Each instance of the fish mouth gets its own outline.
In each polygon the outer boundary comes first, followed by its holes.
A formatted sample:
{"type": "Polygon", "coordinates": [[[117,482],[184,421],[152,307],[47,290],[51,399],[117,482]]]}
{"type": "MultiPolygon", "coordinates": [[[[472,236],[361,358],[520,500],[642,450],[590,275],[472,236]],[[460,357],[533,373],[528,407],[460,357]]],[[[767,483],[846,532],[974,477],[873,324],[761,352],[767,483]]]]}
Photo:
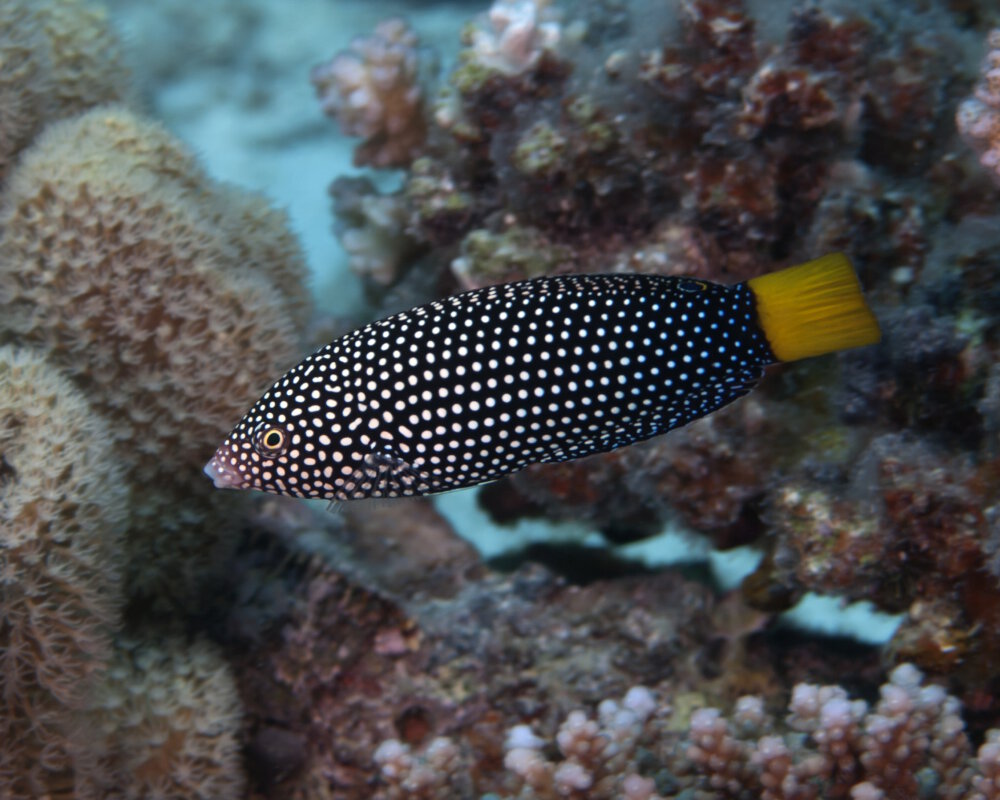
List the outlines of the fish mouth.
{"type": "Polygon", "coordinates": [[[243,484],[242,476],[235,470],[228,466],[224,460],[217,453],[205,466],[203,470],[206,475],[212,479],[216,488],[225,489],[233,489],[240,488],[243,484]]]}

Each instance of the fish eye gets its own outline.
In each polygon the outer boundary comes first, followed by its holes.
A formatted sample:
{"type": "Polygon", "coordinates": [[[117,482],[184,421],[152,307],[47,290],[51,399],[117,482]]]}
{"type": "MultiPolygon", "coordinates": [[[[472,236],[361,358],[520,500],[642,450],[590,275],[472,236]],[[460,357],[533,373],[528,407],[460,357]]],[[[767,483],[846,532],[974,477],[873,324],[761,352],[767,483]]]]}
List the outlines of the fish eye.
{"type": "Polygon", "coordinates": [[[261,456],[271,458],[281,455],[285,451],[287,440],[287,435],[284,429],[267,423],[262,423],[255,432],[253,439],[254,447],[261,456]]]}
{"type": "Polygon", "coordinates": [[[692,279],[682,279],[678,284],[678,289],[687,292],[699,292],[704,291],[708,288],[708,284],[703,281],[692,279]]]}

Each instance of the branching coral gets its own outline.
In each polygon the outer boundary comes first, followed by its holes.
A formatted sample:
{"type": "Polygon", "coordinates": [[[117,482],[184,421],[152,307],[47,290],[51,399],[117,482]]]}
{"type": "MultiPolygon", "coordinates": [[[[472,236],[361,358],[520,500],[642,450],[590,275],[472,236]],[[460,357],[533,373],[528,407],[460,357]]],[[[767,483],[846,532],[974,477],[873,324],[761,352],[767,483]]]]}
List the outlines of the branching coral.
{"type": "Polygon", "coordinates": [[[377,800],[446,800],[451,797],[467,795],[470,790],[468,778],[462,775],[464,765],[460,761],[460,752],[456,744],[446,737],[437,737],[419,754],[414,754],[407,744],[394,739],[385,740],[375,750],[373,757],[386,788],[374,796],[377,800]]]}
{"type": "Polygon", "coordinates": [[[670,710],[659,708],[651,693],[643,687],[632,687],[620,702],[605,699],[598,707],[596,720],[579,710],[570,713],[557,731],[556,741],[562,760],[553,764],[542,753],[545,741],[533,733],[528,726],[515,726],[508,735],[504,764],[535,797],[554,797],[621,798],[625,800],[658,800],[653,782],[641,776],[638,761],[649,721],[655,712],[664,713],[670,710]]]}
{"type": "MultiPolygon", "coordinates": [[[[935,128],[945,77],[915,86],[911,77],[926,50],[912,47],[901,53],[906,69],[894,72],[876,55],[876,42],[896,56],[910,34],[887,30],[856,15],[839,17],[817,8],[795,10],[789,16],[782,44],[763,43],[754,16],[744,2],[697,0],[680,4],[679,32],[667,34],[662,46],[633,53],[612,49],[602,30],[580,31],[588,11],[574,19],[575,32],[592,40],[586,50],[554,49],[563,28],[545,2],[495,2],[488,19],[466,28],[463,51],[434,113],[427,116],[428,135],[422,157],[414,163],[399,200],[410,204],[408,235],[438,246],[421,268],[443,271],[455,255],[449,247],[478,230],[535,229],[546,247],[569,246],[573,271],[596,271],[640,261],[669,275],[689,268],[660,237],[663,230],[685,231],[700,253],[701,277],[729,280],[753,277],[775,260],[811,253],[810,221],[824,195],[832,161],[862,155],[881,164],[897,151],[900,163],[917,151],[922,164],[933,150],[925,134],[935,128]],[[903,145],[907,132],[918,125],[923,133],[906,149],[903,145]],[[903,124],[894,115],[897,108],[912,111],[903,124]],[[865,109],[881,116],[869,123],[860,116],[865,109]]],[[[466,258],[457,272],[460,286],[488,282],[466,258]]],[[[859,232],[855,240],[840,245],[862,246],[867,239],[859,232]]]]}
{"type": "Polygon", "coordinates": [[[107,22],[106,14],[79,0],[3,0],[0,7],[0,110],[0,182],[4,178],[16,156],[47,123],[69,116],[99,104],[125,100],[129,94],[128,79],[118,43],[107,22]]]}
{"type": "Polygon", "coordinates": [[[552,14],[548,0],[495,0],[482,24],[474,25],[466,34],[467,49],[461,54],[467,65],[489,71],[496,71],[506,75],[513,75],[527,71],[534,67],[543,53],[557,46],[561,35],[561,27],[552,14]]]}
{"type": "MultiPolygon", "coordinates": [[[[851,700],[843,686],[796,684],[783,719],[773,719],[761,697],[741,696],[729,718],[716,708],[701,707],[690,713],[672,709],[643,687],[632,687],[621,701],[604,700],[593,716],[579,710],[569,713],[549,740],[524,724],[510,728],[505,746],[506,781],[498,797],[526,800],[559,800],[563,798],[620,798],[624,800],[658,800],[665,797],[813,800],[850,797],[854,800],[912,800],[919,798],[995,800],[998,763],[997,731],[991,731],[976,755],[958,713],[958,702],[940,687],[923,683],[922,675],[910,665],[900,665],[881,688],[879,701],[871,710],[863,700],[851,700]]],[[[376,751],[384,798],[441,798],[472,795],[467,782],[476,778],[468,750],[450,738],[440,737],[417,749],[397,740],[387,740],[376,751]]]]}
{"type": "Polygon", "coordinates": [[[418,38],[405,21],[395,18],[380,22],[372,35],[354,39],[349,50],[340,52],[329,63],[314,67],[310,76],[325,113],[339,122],[344,133],[365,139],[354,155],[355,164],[381,167],[404,166],[411,162],[422,146],[426,133],[423,90],[420,85],[420,67],[418,57],[418,38]]]}
{"type": "MultiPolygon", "coordinates": [[[[851,701],[842,687],[799,684],[794,688],[785,722],[790,731],[780,735],[769,717],[755,712],[749,720],[739,706],[731,722],[715,708],[700,709],[691,716],[688,756],[702,776],[702,785],[715,791],[717,797],[738,797],[748,791],[764,800],[799,800],[840,797],[910,800],[917,797],[966,798],[974,787],[990,798],[996,769],[996,752],[988,740],[975,758],[958,711],[960,704],[940,687],[923,684],[920,672],[906,664],[897,667],[881,690],[879,703],[870,711],[864,701],[851,701]]],[[[759,701],[748,698],[741,701],[743,708],[760,707],[759,701]]]]}
{"type": "Polygon", "coordinates": [[[4,797],[38,797],[63,784],[70,769],[69,718],[84,707],[92,684],[110,660],[110,636],[117,625],[127,493],[122,468],[114,457],[108,427],[92,410],[76,388],[38,354],[0,347],[0,786],[4,797]]]}
{"type": "Polygon", "coordinates": [[[350,268],[360,277],[385,287],[395,283],[420,246],[407,231],[409,209],[399,196],[379,194],[370,180],[366,178],[339,177],[330,187],[337,222],[336,232],[347,254],[350,268]]]}
{"type": "Polygon", "coordinates": [[[983,64],[981,80],[975,88],[973,96],[962,102],[957,112],[956,123],[958,129],[978,154],[982,165],[995,179],[1000,180],[1000,28],[990,32],[987,42],[988,52],[983,64]]]}

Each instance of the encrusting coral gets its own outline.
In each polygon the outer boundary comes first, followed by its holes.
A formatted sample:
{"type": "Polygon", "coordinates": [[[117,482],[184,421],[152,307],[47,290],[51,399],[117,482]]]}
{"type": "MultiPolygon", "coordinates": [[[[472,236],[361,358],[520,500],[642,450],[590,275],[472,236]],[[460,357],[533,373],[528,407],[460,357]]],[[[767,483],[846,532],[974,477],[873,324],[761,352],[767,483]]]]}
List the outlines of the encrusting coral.
{"type": "Polygon", "coordinates": [[[0,350],[0,797],[38,797],[61,786],[70,774],[72,750],[67,722],[85,707],[89,694],[111,657],[111,636],[118,623],[127,495],[123,469],[114,457],[107,423],[95,414],[79,390],[37,353],[3,346],[0,350]]]}
{"type": "Polygon", "coordinates": [[[200,560],[207,566],[225,528],[225,513],[205,516],[212,504],[228,502],[213,493],[200,474],[207,449],[230,424],[247,397],[254,396],[297,355],[306,318],[302,257],[282,214],[272,211],[262,199],[213,184],[201,171],[188,151],[161,127],[119,107],[105,107],[49,127],[25,153],[9,180],[0,211],[0,337],[40,349],[84,390],[96,410],[110,420],[109,436],[134,488],[129,591],[155,597],[190,594],[189,579],[200,560]]]}
{"type": "Polygon", "coordinates": [[[95,105],[126,100],[130,94],[128,75],[117,38],[108,24],[105,12],[81,0],[3,0],[0,4],[0,99],[0,178],[2,182],[19,152],[50,122],[71,116],[95,105]]]}

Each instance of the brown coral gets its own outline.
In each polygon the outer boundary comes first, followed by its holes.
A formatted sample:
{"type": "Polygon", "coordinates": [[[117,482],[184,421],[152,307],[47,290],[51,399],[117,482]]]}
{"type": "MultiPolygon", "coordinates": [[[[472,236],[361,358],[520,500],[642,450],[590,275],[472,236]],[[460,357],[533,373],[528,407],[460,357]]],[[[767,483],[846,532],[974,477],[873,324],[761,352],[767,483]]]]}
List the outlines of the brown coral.
{"type": "Polygon", "coordinates": [[[79,723],[80,750],[87,754],[79,759],[78,796],[111,796],[131,800],[155,797],[200,800],[234,800],[243,796],[243,778],[238,734],[242,715],[234,681],[217,648],[200,639],[190,643],[177,638],[155,641],[124,638],[116,643],[115,656],[79,723]]]}
{"type": "Polygon", "coordinates": [[[118,41],[108,24],[106,14],[79,0],[4,0],[0,6],[0,110],[0,182],[4,178],[16,156],[47,123],[73,115],[98,104],[125,100],[129,94],[128,79],[118,41]]]}
{"type": "Polygon", "coordinates": [[[856,599],[868,599],[884,610],[907,613],[889,648],[893,659],[911,661],[933,673],[951,674],[974,686],[993,686],[993,662],[1000,649],[1000,585],[980,567],[986,560],[988,522],[980,503],[979,494],[995,495],[996,477],[990,467],[976,469],[969,459],[952,457],[913,438],[893,433],[876,438],[857,460],[851,484],[847,488],[791,482],[772,493],[768,517],[774,533],[770,555],[743,588],[755,604],[769,607],[771,597],[798,598],[805,589],[856,599]]]}
{"type": "Polygon", "coordinates": [[[294,357],[298,345],[293,314],[302,308],[300,255],[289,237],[270,260],[254,249],[251,239],[267,240],[277,226],[244,227],[244,217],[266,221],[253,201],[246,203],[229,190],[220,194],[198,170],[189,154],[160,127],[118,109],[101,109],[47,129],[12,176],[2,214],[0,269],[6,283],[2,296],[5,326],[17,339],[44,348],[93,397],[98,407],[117,421],[111,434],[139,483],[147,483],[166,466],[179,470],[201,467],[203,450],[229,425],[243,405],[294,357]],[[238,227],[248,242],[238,247],[232,234],[238,227]]]}
{"type": "Polygon", "coordinates": [[[306,321],[302,258],[282,216],[260,200],[214,184],[200,171],[191,155],[162,128],[119,108],[102,108],[49,127],[27,152],[10,178],[0,217],[1,336],[48,351],[50,360],[62,368],[111,422],[110,438],[137,492],[130,545],[139,556],[129,561],[144,573],[130,581],[144,594],[177,594],[179,577],[210,557],[219,524],[204,516],[215,499],[199,472],[213,445],[250,401],[299,353],[299,332],[306,321]]]}
{"type": "Polygon", "coordinates": [[[419,79],[418,38],[403,19],[394,18],[380,22],[372,35],[354,39],[349,50],[340,52],[328,63],[314,68],[310,75],[325,112],[339,121],[344,134],[363,137],[364,141],[354,153],[355,165],[368,164],[379,167],[405,166],[411,162],[422,146],[426,134],[423,95],[419,79]]]}
{"type": "Polygon", "coordinates": [[[982,797],[994,797],[992,780],[996,773],[996,751],[986,744],[975,759],[959,713],[959,703],[940,686],[923,684],[923,675],[909,663],[896,667],[880,690],[880,701],[871,710],[863,700],[850,700],[842,686],[795,685],[785,719],[786,733],[764,713],[761,698],[741,698],[730,722],[715,708],[701,708],[691,716],[687,755],[700,775],[700,785],[713,790],[715,797],[759,797],[763,800],[812,800],[816,798],[875,798],[899,800],[928,796],[949,800],[968,797],[973,787],[983,791],[982,797]]]}
{"type": "Polygon", "coordinates": [[[126,495],[122,469],[114,457],[108,426],[92,412],[79,391],[37,354],[0,347],[0,786],[4,797],[37,797],[65,782],[71,753],[66,728],[70,715],[83,707],[90,685],[110,659],[110,635],[117,623],[126,495]]]}

